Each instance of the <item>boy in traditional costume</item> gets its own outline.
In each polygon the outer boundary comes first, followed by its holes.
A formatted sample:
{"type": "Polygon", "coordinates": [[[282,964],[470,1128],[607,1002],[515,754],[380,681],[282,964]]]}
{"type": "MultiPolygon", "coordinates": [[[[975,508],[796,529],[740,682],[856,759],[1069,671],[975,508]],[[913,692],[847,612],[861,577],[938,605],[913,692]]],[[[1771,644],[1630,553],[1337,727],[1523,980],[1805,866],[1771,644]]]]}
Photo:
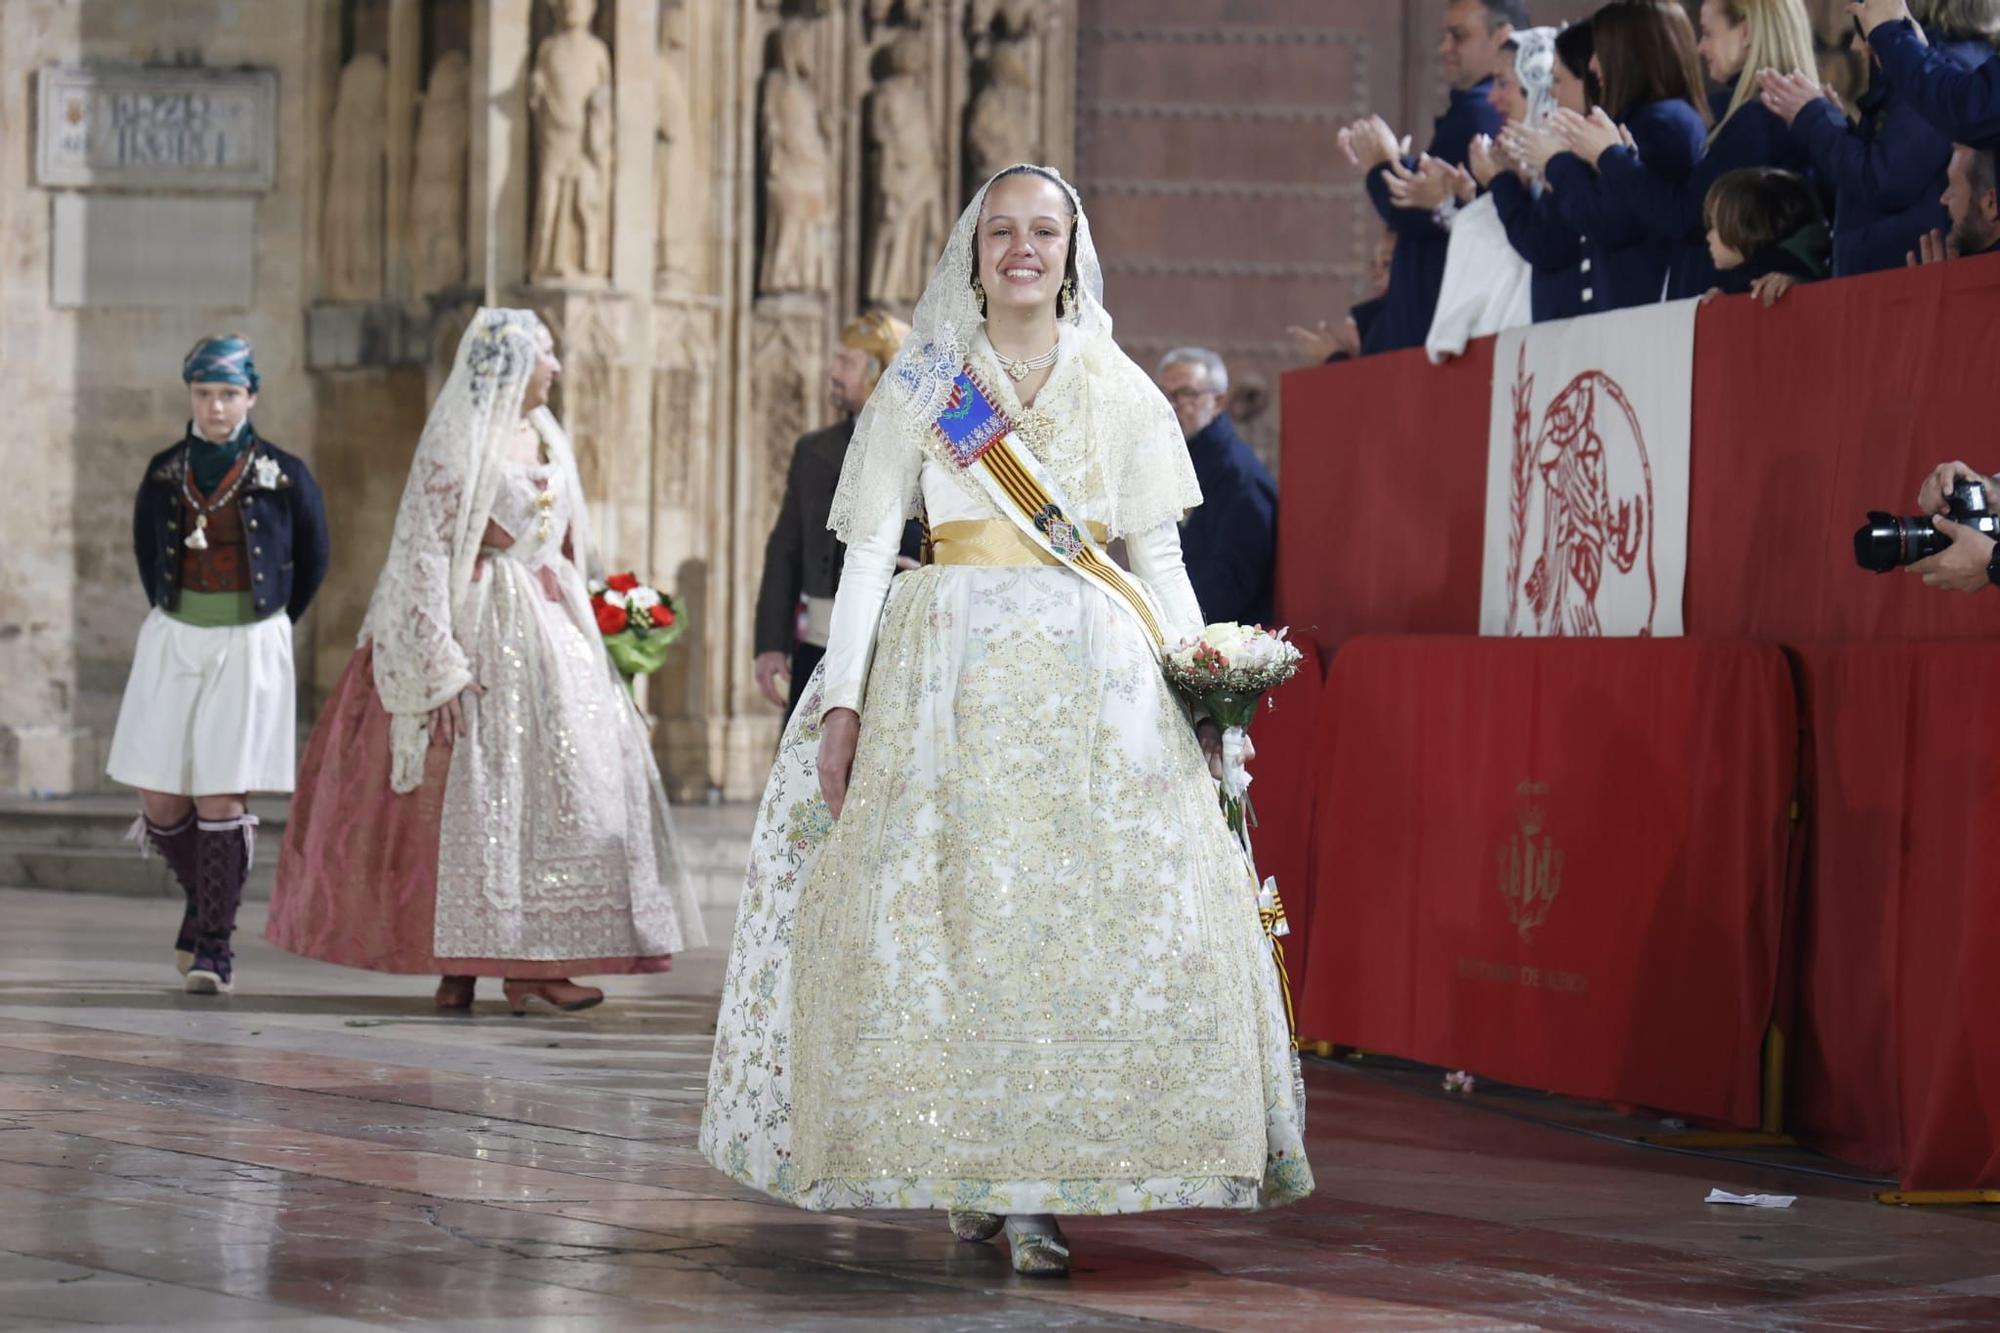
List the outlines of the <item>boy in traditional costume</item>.
{"type": "Polygon", "coordinates": [[[248,873],[257,821],[246,809],[250,791],[290,792],[293,786],[296,706],[292,626],[307,610],[328,566],[329,540],[322,497],[305,463],[258,436],[249,418],[261,384],[247,340],[222,336],[204,338],[187,354],[181,375],[190,392],[191,416],[185,438],[149,461],[136,496],[133,532],[138,571],[152,608],[142,624],[106,767],[110,778],[139,790],[143,812],[134,836],[163,856],[188,899],[174,951],[190,994],[228,993],[233,985],[231,940],[248,873]]]}

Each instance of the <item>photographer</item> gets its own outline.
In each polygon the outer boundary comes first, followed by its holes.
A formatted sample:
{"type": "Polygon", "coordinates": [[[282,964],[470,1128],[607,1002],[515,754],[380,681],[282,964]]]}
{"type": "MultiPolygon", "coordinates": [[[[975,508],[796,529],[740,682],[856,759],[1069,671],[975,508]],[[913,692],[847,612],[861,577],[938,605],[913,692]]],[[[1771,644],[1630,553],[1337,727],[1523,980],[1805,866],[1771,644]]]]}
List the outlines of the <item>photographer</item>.
{"type": "Polygon", "coordinates": [[[1956,484],[1965,479],[1985,486],[1989,494],[2000,494],[2000,482],[1978,473],[1961,461],[1942,464],[1923,482],[1918,498],[1919,510],[1930,517],[1936,531],[1950,539],[1951,545],[1943,551],[1908,566],[1908,572],[1920,576],[1927,586],[1974,593],[2000,579],[2000,569],[1995,568],[1996,541],[1991,537],[1948,519],[1947,500],[1956,484]]]}

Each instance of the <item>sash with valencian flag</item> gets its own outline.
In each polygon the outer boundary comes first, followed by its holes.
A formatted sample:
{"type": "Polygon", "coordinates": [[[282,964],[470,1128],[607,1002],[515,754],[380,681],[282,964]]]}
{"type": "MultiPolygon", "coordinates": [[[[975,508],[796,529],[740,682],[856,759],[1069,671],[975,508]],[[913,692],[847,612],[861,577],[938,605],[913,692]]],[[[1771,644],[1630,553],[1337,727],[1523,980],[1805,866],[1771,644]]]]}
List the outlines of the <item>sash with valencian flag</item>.
{"type": "Polygon", "coordinates": [[[1145,592],[1101,550],[1085,524],[1072,519],[1059,489],[1030,451],[1016,443],[1015,423],[1006,416],[968,364],[956,377],[950,399],[932,426],[958,468],[975,478],[1019,531],[1057,561],[1107,593],[1140,624],[1156,655],[1164,652],[1165,640],[1157,613],[1145,592]]]}

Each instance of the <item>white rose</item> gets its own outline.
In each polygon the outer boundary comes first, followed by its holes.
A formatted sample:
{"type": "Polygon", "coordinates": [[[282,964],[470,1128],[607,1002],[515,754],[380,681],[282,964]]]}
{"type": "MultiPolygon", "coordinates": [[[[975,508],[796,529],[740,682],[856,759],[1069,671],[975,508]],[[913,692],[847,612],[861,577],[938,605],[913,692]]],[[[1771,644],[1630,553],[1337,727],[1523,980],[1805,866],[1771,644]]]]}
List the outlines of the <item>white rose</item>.
{"type": "Polygon", "coordinates": [[[631,590],[627,595],[627,603],[634,609],[648,610],[660,604],[661,598],[657,591],[645,586],[640,586],[631,590]]]}
{"type": "Polygon", "coordinates": [[[607,589],[602,595],[604,602],[611,607],[626,608],[628,604],[628,598],[626,593],[613,589],[607,589]]]}

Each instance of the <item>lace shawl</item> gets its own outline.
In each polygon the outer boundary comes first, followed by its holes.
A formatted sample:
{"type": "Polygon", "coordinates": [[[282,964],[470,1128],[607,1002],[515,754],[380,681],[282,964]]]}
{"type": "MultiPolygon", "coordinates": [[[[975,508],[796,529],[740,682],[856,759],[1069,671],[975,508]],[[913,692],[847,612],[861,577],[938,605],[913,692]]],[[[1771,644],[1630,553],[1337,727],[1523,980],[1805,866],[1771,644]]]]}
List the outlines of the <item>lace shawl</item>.
{"type": "MultiPolygon", "coordinates": [[[[976,231],[991,179],[961,214],[912,317],[912,330],[859,416],[827,524],[847,544],[878,527],[894,509],[904,520],[920,512],[919,476],[925,456],[939,460],[956,477],[958,471],[938,446],[930,427],[944,407],[984,325],[972,288],[976,231]]],[[[1072,504],[1104,520],[1114,537],[1144,531],[1179,518],[1202,500],[1173,408],[1152,381],[1112,340],[1112,319],[1103,304],[1103,275],[1086,214],[1073,188],[1051,169],[1038,167],[1068,190],[1076,215],[1072,238],[1078,298],[1063,318],[1086,378],[1084,420],[1100,465],[1088,471],[1105,486],[1107,494],[1069,495],[1072,504]]]]}
{"type": "MultiPolygon", "coordinates": [[[[419,441],[394,526],[389,553],[371,599],[359,640],[373,644],[373,679],[380,701],[391,716],[392,790],[406,793],[420,785],[427,746],[427,716],[473,682],[461,631],[475,563],[508,448],[545,330],[532,311],[482,308],[463,335],[452,372],[431,411],[419,441]]],[[[530,418],[577,496],[582,495],[567,438],[545,408],[530,418]]],[[[590,562],[590,533],[579,502],[572,547],[581,565],[590,562]]]]}

